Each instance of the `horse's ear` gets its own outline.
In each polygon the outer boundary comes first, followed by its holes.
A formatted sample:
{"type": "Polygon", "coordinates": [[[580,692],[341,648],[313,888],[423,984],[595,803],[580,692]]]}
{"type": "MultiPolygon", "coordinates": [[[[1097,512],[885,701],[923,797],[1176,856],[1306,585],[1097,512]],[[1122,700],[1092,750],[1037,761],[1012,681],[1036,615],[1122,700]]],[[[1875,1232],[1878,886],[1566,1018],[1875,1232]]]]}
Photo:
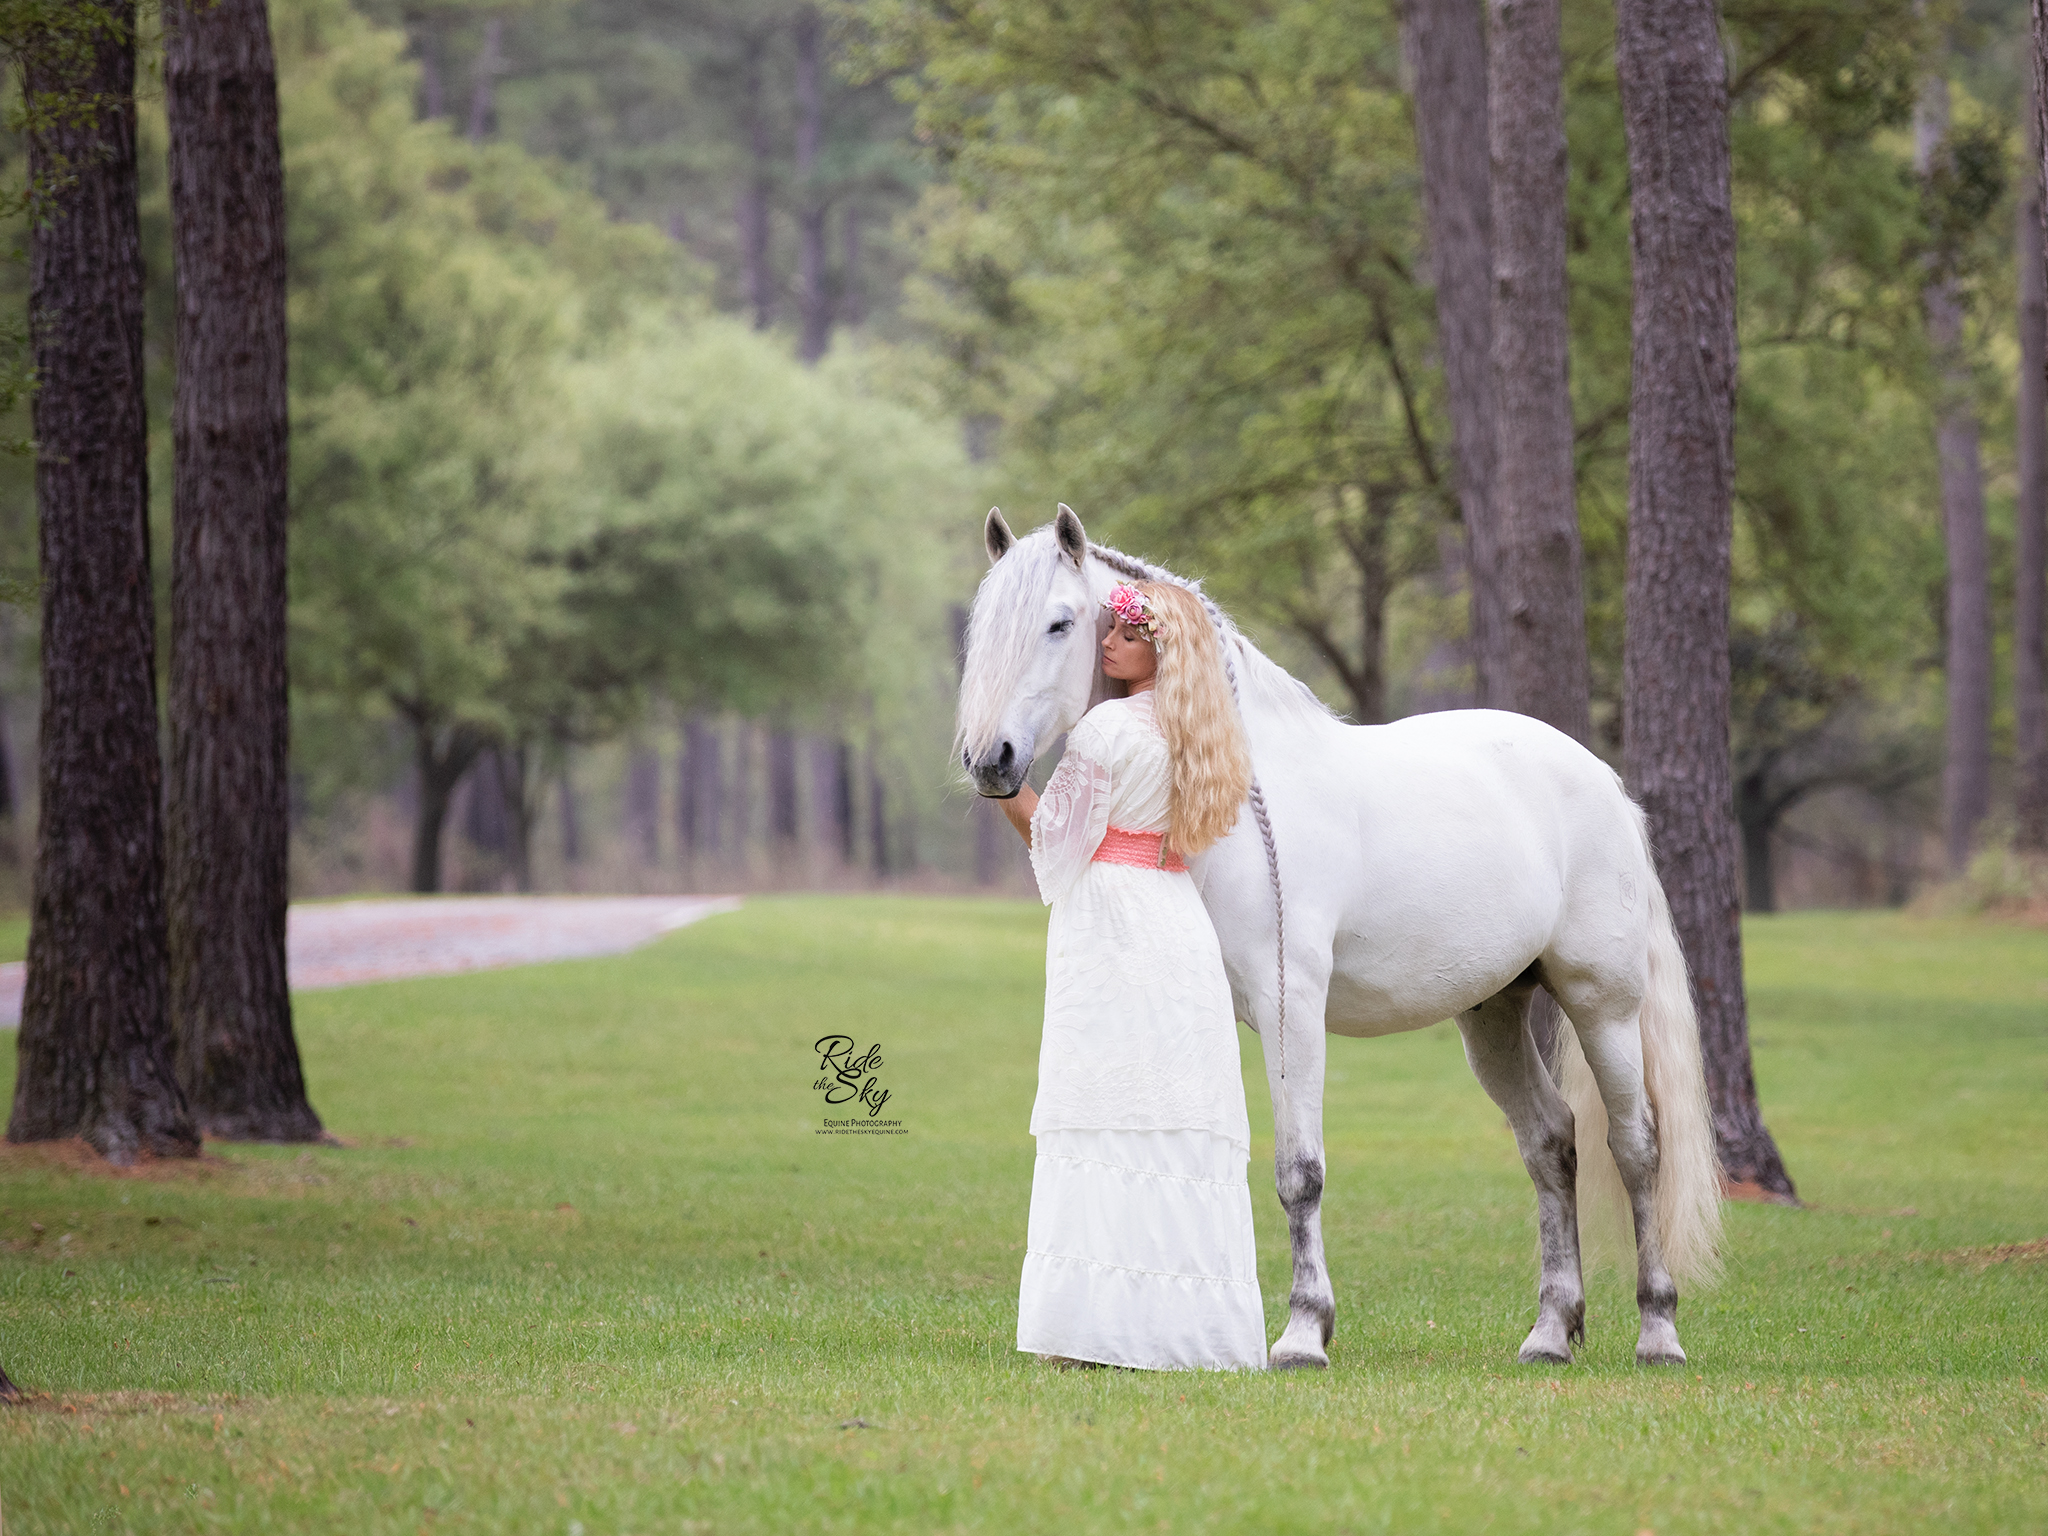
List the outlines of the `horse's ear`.
{"type": "Polygon", "coordinates": [[[984,534],[985,546],[991,565],[997,563],[1017,542],[1015,536],[1001,515],[999,508],[991,508],[985,523],[984,534]]]}
{"type": "Polygon", "coordinates": [[[1063,503],[1058,505],[1055,523],[1055,536],[1060,549],[1078,568],[1082,566],[1088,553],[1088,539],[1080,519],[1068,506],[1063,503]]]}

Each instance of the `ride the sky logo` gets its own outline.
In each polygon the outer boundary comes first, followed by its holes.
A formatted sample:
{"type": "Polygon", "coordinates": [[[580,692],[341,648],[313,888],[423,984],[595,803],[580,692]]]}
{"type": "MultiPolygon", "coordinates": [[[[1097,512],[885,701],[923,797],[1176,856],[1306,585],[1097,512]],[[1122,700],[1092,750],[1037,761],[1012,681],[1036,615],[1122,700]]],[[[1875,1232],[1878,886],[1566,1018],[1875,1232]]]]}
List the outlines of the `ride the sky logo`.
{"type": "Polygon", "coordinates": [[[879,1041],[860,1051],[853,1037],[834,1034],[819,1038],[814,1044],[820,1072],[812,1090],[823,1093],[827,1107],[849,1109],[848,1119],[826,1118],[818,1134],[907,1134],[901,1121],[876,1119],[892,1092],[881,1086],[879,1072],[884,1064],[879,1041]]]}

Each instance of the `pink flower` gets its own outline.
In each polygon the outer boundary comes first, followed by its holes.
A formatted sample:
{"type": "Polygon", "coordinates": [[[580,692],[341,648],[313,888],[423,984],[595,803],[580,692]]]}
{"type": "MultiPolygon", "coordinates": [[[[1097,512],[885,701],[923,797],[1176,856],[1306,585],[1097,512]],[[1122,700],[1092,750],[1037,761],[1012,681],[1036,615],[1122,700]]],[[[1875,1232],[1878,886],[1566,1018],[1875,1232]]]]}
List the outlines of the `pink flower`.
{"type": "Polygon", "coordinates": [[[1158,616],[1151,611],[1143,593],[1129,585],[1120,583],[1111,590],[1106,604],[1121,622],[1137,630],[1149,641],[1157,638],[1159,627],[1158,616]]]}

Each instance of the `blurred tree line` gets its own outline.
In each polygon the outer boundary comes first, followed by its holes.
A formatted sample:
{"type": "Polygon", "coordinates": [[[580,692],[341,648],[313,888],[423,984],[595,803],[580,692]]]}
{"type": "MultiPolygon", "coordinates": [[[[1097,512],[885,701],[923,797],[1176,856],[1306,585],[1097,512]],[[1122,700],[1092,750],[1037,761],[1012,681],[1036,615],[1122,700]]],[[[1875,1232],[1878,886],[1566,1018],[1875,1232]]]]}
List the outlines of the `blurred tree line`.
{"type": "MultiPolygon", "coordinates": [[[[1458,489],[1403,6],[1380,2],[1159,8],[1102,0],[1049,12],[1019,0],[955,7],[909,0],[859,4],[861,68],[906,79],[939,171],[915,215],[922,258],[905,309],[931,342],[925,358],[998,454],[1006,479],[1080,505],[1103,536],[1195,571],[1355,719],[1370,721],[1471,699],[1470,570],[1458,489]]],[[[1753,907],[1775,904],[1771,853],[1790,811],[1821,790],[1849,785],[1871,805],[1882,896],[1899,900],[1919,875],[1934,776],[2013,761],[2018,340],[2014,235],[2039,214],[2021,206],[2023,5],[1724,4],[1739,280],[1733,625],[1735,779],[1753,907]],[[1954,701],[1979,663],[1957,644],[1938,429],[1960,409],[1977,424],[1990,526],[1974,578],[1984,614],[1980,722],[1956,736],[1954,701]],[[1914,125],[1933,81],[1954,99],[1932,159],[1914,125]],[[1954,297],[1960,332],[1942,343],[1922,309],[1932,272],[1954,297]]],[[[1629,181],[1610,4],[1565,0],[1563,16],[1570,387],[1595,747],[1619,762],[1630,389],[1629,181]]],[[[1948,816],[1951,855],[1966,859],[1990,805],[1948,816]]]]}
{"type": "MultiPolygon", "coordinates": [[[[1106,537],[1203,575],[1265,642],[1361,721],[1472,701],[1483,681],[1469,616],[1474,584],[1418,135],[1412,10],[1379,0],[1155,9],[1099,0],[1055,14],[1005,0],[961,8],[888,0],[819,6],[727,0],[284,0],[275,7],[291,219],[293,777],[298,822],[336,848],[367,797],[402,785],[414,885],[442,885],[450,845],[465,883],[550,877],[612,835],[715,884],[806,844],[876,870],[926,861],[989,880],[1006,868],[992,837],[970,853],[938,750],[952,645],[938,593],[964,599],[966,573],[946,563],[975,483],[999,472],[1006,502],[1073,500],[1106,537]],[[596,827],[577,783],[621,814],[596,827]]],[[[1775,904],[1774,852],[1815,843],[1799,809],[1846,787],[1864,809],[1830,839],[1864,849],[1866,894],[1900,900],[1922,874],[1941,770],[1965,757],[1997,778],[1993,828],[2024,798],[2025,710],[2013,704],[2021,437],[2017,407],[2022,8],[2011,1],[1749,4],[1724,5],[1739,250],[1734,675],[1735,798],[1753,907],[1775,904]],[[1956,652],[1938,434],[1961,402],[1980,427],[1986,641],[1983,723],[1944,743],[1956,652]],[[1937,346],[1925,306],[1934,267],[1956,296],[1959,339],[1937,346]],[[1915,154],[1931,77],[1950,89],[1939,153],[1915,154]]],[[[1563,5],[1571,417],[1595,746],[1619,761],[1629,400],[1628,174],[1609,5],[1563,5]]],[[[153,415],[168,412],[172,299],[161,115],[146,98],[141,128],[153,415]]],[[[28,582],[33,524],[25,464],[0,465],[0,560],[28,582]]],[[[33,636],[8,615],[0,657],[17,697],[35,667],[33,636]]],[[[168,437],[156,436],[159,538],[168,530],[168,437]]],[[[330,881],[369,867],[349,850],[330,881]]]]}
{"type": "MultiPolygon", "coordinates": [[[[944,696],[952,675],[938,518],[971,500],[972,481],[954,430],[895,400],[876,360],[838,354],[815,368],[716,303],[718,275],[669,232],[602,203],[569,171],[497,135],[421,114],[424,70],[413,39],[338,0],[288,0],[273,7],[288,195],[291,462],[290,601],[294,797],[303,827],[359,816],[363,798],[411,772],[412,887],[440,889],[450,799],[467,776],[471,829],[503,856],[497,873],[528,887],[535,829],[549,794],[571,795],[570,754],[658,724],[678,727],[678,850],[700,880],[731,879],[747,855],[749,779],[762,779],[765,842],[794,845],[799,786],[849,863],[895,873],[918,857],[906,825],[943,794],[944,696]],[[831,776],[794,770],[801,743],[830,755],[831,776]]],[[[140,126],[152,416],[169,407],[173,290],[161,99],[145,90],[140,126]]],[[[33,571],[34,502],[25,459],[1,470],[0,531],[10,572],[33,571]]],[[[169,438],[155,433],[157,544],[168,539],[169,438]]],[[[18,680],[34,665],[32,637],[15,627],[18,680]]]]}

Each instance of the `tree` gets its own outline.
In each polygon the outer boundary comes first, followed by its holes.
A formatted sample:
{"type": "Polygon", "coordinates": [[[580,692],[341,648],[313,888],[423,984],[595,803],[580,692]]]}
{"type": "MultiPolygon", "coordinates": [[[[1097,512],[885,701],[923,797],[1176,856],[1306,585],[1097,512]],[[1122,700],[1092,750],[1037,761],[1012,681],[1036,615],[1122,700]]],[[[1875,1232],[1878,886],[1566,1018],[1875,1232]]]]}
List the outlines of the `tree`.
{"type": "Polygon", "coordinates": [[[1736,254],[1724,56],[1714,0],[1618,0],[1616,61],[1629,147],[1634,268],[1624,708],[1624,776],[1647,813],[1658,870],[1691,971],[1721,1163],[1726,1178],[1790,1201],[1796,1193],[1758,1107],[1750,1057],[1741,958],[1739,858],[1731,806],[1729,618],[1737,351],[1735,292],[1736,254]]]}
{"type": "Polygon", "coordinates": [[[1502,606],[1496,476],[1499,416],[1493,358],[1491,189],[1487,61],[1481,0],[1410,0],[1403,20],[1411,64],[1417,149],[1435,292],[1438,344],[1445,376],[1457,466],[1457,494],[1464,528],[1475,705],[1496,708],[1509,701],[1509,630],[1502,606]]]}
{"type": "Polygon", "coordinates": [[[2022,848],[2048,851],[2048,621],[2048,475],[2048,273],[2048,244],[2044,244],[2044,165],[2048,165],[2048,134],[2042,129],[2048,96],[2048,0],[2035,0],[2033,7],[2035,51],[2028,74],[2026,140],[2029,153],[2018,210],[2020,369],[2017,422],[2019,491],[2017,504],[2014,658],[2017,841],[2022,848]]]}
{"type": "Polygon", "coordinates": [[[1591,740],[1590,687],[1573,453],[1574,427],[1568,380],[1569,321],[1566,261],[1567,151],[1559,0],[1493,0],[1489,66],[1493,274],[1493,363],[1499,415],[1496,463],[1501,587],[1508,624],[1509,706],[1546,721],[1583,743],[1591,740]]]}
{"type": "Polygon", "coordinates": [[[307,1099],[292,1023],[285,943],[289,869],[286,523],[288,496],[285,206],[274,62],[265,0],[213,0],[168,8],[165,71],[178,310],[170,692],[171,744],[166,846],[173,1022],[181,1081],[201,1128],[222,1140],[318,1140],[322,1125],[307,1099]]]}
{"type": "Polygon", "coordinates": [[[1931,67],[1923,77],[1914,120],[1915,165],[1929,200],[1933,234],[1922,295],[1939,392],[1937,438],[1944,537],[1947,554],[1946,647],[1947,724],[1943,790],[1944,842],[1948,872],[1957,876],[1968,865],[1976,832],[1990,805],[1992,658],[1988,547],[1978,421],[1973,395],[1974,384],[1964,351],[1964,308],[1955,269],[1962,223],[1984,190],[1967,161],[1958,162],[1950,142],[1949,86],[1944,76],[1931,67]]]}
{"type": "Polygon", "coordinates": [[[82,1136],[109,1160],[196,1155],[200,1141],[176,1078],[170,1027],[152,590],[149,565],[142,258],[137,203],[134,9],[120,4],[94,8],[76,48],[30,49],[24,93],[67,93],[75,105],[31,130],[32,184],[61,190],[31,234],[31,316],[38,386],[34,404],[42,587],[41,814],[10,1141],[82,1136]]]}

